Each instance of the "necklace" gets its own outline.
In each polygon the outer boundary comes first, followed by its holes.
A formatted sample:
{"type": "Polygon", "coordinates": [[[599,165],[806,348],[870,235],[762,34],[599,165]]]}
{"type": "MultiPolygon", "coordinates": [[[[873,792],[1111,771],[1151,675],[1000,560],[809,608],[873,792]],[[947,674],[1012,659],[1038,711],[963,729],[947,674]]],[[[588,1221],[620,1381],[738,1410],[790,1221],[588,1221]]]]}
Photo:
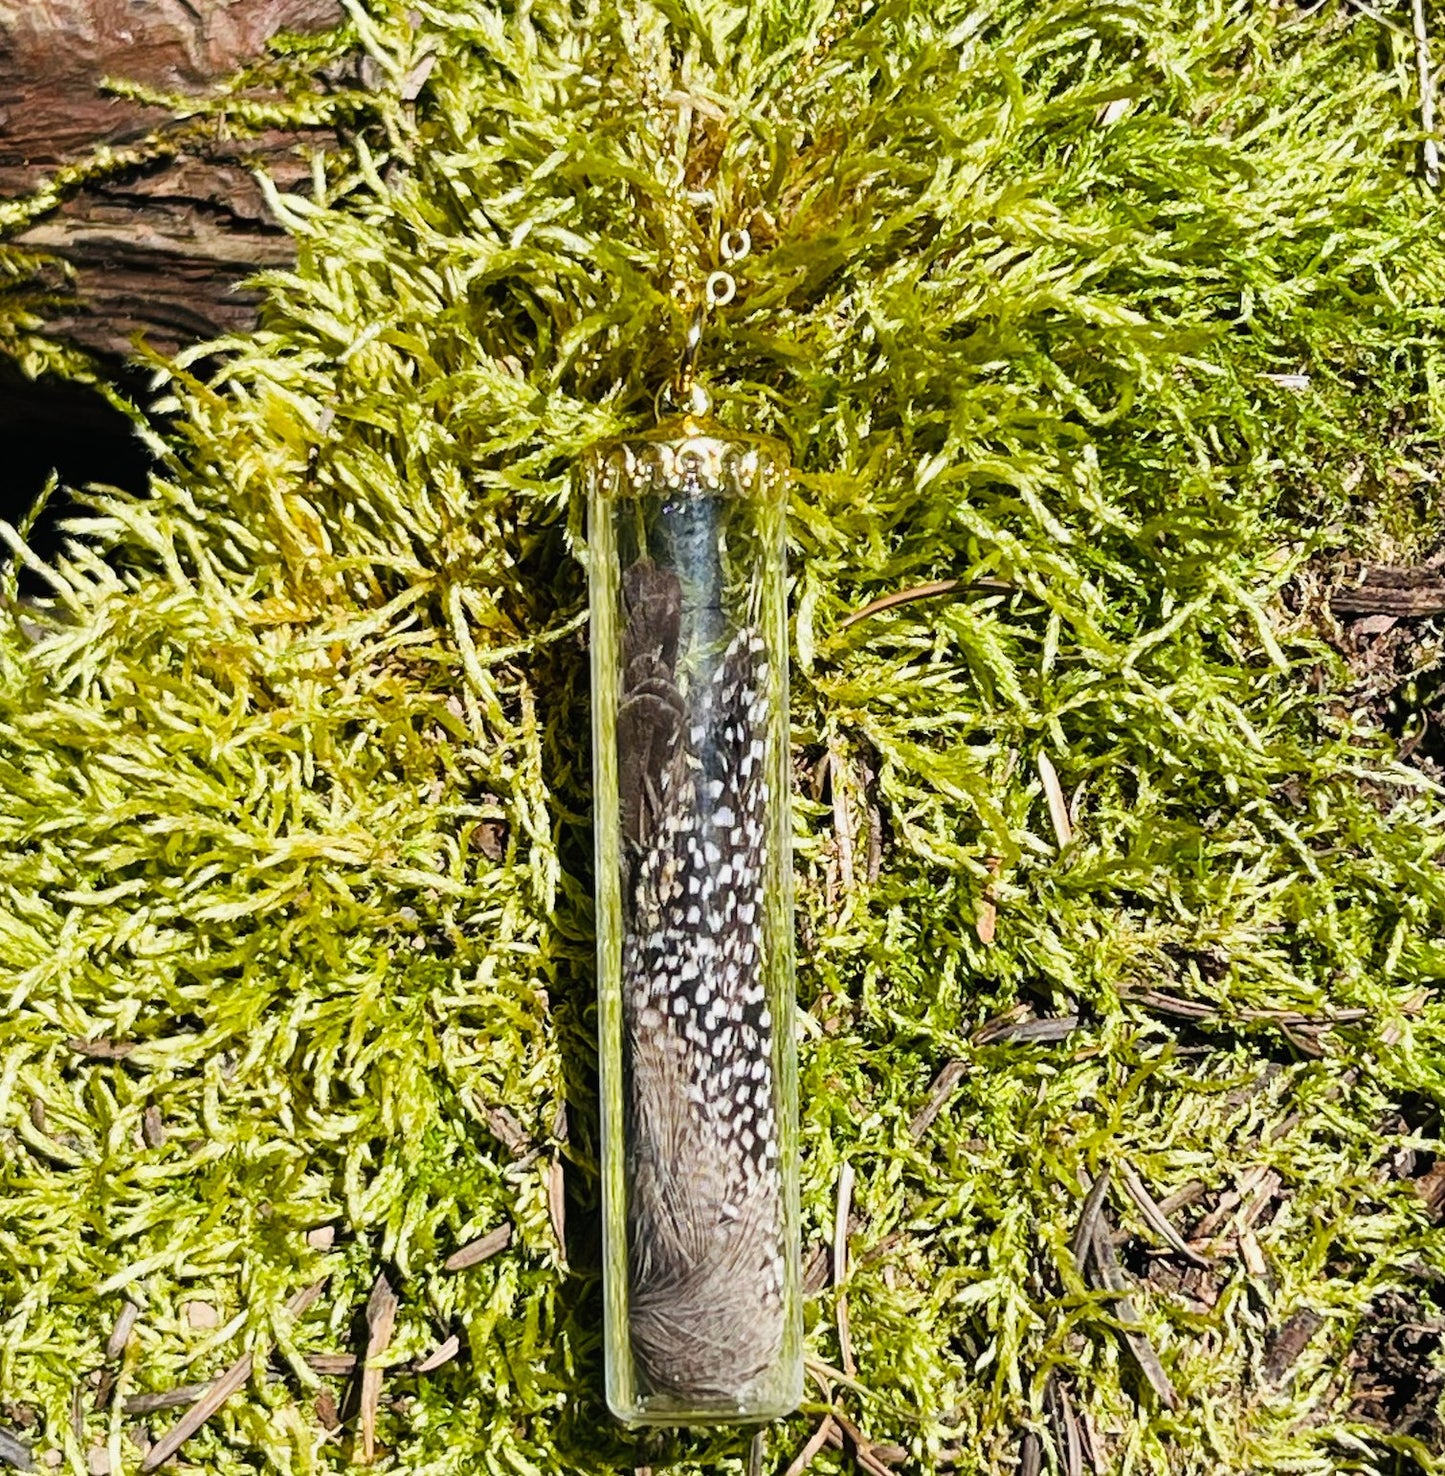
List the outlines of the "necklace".
{"type": "Polygon", "coordinates": [[[802,1394],[798,1258],[785,561],[787,456],[780,444],[727,430],[712,419],[712,397],[696,376],[707,313],[731,303],[738,287],[730,268],[748,253],[748,234],[733,230],[719,242],[723,266],[709,274],[673,381],[658,395],[659,425],[644,436],[596,447],[583,469],[589,506],[601,1087],[603,1109],[604,1263],[609,1405],[624,1421],[669,1424],[766,1419],[791,1411],[802,1394]]]}

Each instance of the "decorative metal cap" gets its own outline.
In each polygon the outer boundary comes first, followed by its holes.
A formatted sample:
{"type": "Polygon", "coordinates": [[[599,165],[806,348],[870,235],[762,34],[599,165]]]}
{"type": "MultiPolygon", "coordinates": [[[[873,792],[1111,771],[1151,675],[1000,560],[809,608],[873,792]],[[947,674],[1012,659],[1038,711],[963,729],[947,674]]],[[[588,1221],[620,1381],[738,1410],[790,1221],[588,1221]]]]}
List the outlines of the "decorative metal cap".
{"type": "Polygon", "coordinates": [[[655,430],[637,438],[600,444],[587,455],[594,485],[604,497],[619,498],[667,496],[774,498],[782,496],[788,483],[790,461],[786,446],[769,438],[743,435],[701,417],[686,415],[660,424],[655,430]]]}

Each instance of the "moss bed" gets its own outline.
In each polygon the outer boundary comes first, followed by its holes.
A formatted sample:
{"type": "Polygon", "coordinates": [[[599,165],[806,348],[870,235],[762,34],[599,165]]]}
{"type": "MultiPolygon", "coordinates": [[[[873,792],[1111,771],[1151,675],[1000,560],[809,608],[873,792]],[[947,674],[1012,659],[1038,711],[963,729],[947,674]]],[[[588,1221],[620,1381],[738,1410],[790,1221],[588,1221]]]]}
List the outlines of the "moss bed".
{"type": "MultiPolygon", "coordinates": [[[[787,441],[801,470],[791,514],[809,1403],[767,1434],[763,1469],[782,1472],[836,1410],[811,1471],[1384,1472],[1445,1470],[1438,1406],[1445,1247],[1439,1209],[1445,897],[1441,792],[1427,763],[1402,760],[1391,723],[1428,714],[1435,626],[1412,626],[1414,692],[1365,702],[1327,599],[1352,558],[1419,559],[1437,540],[1445,408],[1445,213],[1424,178],[1411,15],[1337,3],[870,0],[867,4],[355,3],[334,35],[291,40],[191,120],[236,129],[317,117],[344,122],[347,145],[316,159],[311,191],[273,198],[299,253],[294,271],[268,273],[258,329],[155,367],[163,398],[137,417],[160,459],[148,496],[78,489],[63,552],[43,564],[12,529],[0,643],[0,1461],[132,1473],[184,1412],[145,1399],[236,1373],[239,1388],[176,1457],[193,1471],[323,1473],[363,1462],[411,1474],[744,1470],[749,1443],[733,1432],[635,1439],[601,1405],[583,525],[571,482],[583,446],[646,424],[688,323],[671,288],[703,280],[723,229],[747,226],[754,245],[705,351],[726,418],[787,441]],[[322,77],[360,56],[366,85],[338,93],[322,77]],[[850,1257],[839,1285],[829,1252],[842,1219],[850,1257]]],[[[1,245],[0,343],[24,366],[84,372],[43,347],[31,257],[1,245]]]]}

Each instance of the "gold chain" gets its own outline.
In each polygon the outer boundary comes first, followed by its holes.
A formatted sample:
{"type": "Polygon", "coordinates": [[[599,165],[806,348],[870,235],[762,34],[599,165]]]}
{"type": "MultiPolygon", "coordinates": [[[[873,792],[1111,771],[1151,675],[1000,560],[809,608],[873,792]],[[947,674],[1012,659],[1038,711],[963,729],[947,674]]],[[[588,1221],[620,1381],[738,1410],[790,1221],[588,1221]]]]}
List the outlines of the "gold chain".
{"type": "MultiPolygon", "coordinates": [[[[719,256],[727,265],[714,270],[707,277],[690,324],[676,375],[660,393],[658,407],[660,414],[667,400],[685,413],[701,416],[710,412],[712,402],[710,394],[695,378],[701,343],[709,312],[731,303],[737,295],[737,280],[731,268],[746,257],[751,249],[751,235],[745,227],[724,231],[719,243],[719,256]]],[[[681,298],[690,296],[684,284],[679,282],[674,285],[674,296],[681,298]]]]}
{"type": "MultiPolygon", "coordinates": [[[[673,298],[685,307],[695,303],[676,371],[658,393],[656,407],[660,417],[666,410],[702,416],[711,412],[711,394],[695,379],[699,354],[709,312],[726,306],[736,298],[739,284],[732,269],[750,253],[752,245],[751,234],[745,226],[722,231],[717,252],[723,264],[708,274],[699,297],[681,277],[673,283],[673,298]]],[[[778,99],[785,114],[796,109],[804,84],[812,80],[817,70],[841,38],[867,15],[871,0],[839,0],[830,17],[798,61],[789,84],[781,89],[778,99]]],[[[682,197],[695,118],[692,101],[685,101],[680,121],[677,192],[682,197]]],[[[654,103],[672,101],[675,93],[664,99],[648,99],[654,103]]]]}

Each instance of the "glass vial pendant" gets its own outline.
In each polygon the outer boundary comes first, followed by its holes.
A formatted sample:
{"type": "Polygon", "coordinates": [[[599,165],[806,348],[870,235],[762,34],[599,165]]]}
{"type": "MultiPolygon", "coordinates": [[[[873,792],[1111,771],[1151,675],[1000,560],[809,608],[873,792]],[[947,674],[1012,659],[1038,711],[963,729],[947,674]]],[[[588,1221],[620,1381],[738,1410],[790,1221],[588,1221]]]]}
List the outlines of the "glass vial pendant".
{"type": "Polygon", "coordinates": [[[797,1094],[793,1017],[793,928],[790,845],[785,556],[787,465],[785,448],[686,415],[639,439],[601,446],[587,460],[590,569],[607,1391],[612,1412],[629,1423],[700,1424],[769,1419],[790,1412],[801,1398],[803,1376],[797,1196],[797,1094]]]}

